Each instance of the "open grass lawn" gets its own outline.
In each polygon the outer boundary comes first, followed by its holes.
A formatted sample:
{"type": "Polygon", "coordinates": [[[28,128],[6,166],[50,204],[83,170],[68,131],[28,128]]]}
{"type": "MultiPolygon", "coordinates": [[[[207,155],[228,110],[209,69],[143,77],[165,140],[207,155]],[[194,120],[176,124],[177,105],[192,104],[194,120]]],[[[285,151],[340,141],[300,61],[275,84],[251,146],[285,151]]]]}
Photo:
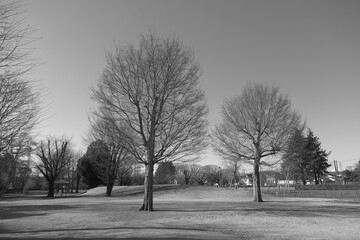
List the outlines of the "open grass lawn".
{"type": "Polygon", "coordinates": [[[117,187],[114,191],[114,196],[109,198],[103,197],[105,188],[90,190],[81,197],[60,198],[48,199],[42,197],[18,198],[0,200],[0,238],[121,238],[136,239],[360,239],[360,203],[355,201],[327,199],[289,198],[275,198],[264,194],[264,203],[253,203],[249,191],[208,187],[166,187],[155,193],[154,202],[155,212],[139,212],[138,210],[142,202],[142,196],[140,187],[117,187]]]}

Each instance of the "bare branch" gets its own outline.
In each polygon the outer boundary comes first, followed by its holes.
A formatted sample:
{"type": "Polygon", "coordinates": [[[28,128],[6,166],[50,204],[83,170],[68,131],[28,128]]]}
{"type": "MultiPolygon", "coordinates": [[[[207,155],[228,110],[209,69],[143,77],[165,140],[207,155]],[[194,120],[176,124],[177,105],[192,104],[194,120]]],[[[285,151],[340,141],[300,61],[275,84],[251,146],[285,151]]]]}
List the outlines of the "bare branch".
{"type": "Polygon", "coordinates": [[[40,119],[40,92],[34,84],[27,79],[27,75],[37,64],[30,56],[32,50],[28,48],[29,44],[36,40],[31,37],[33,30],[28,26],[24,26],[22,19],[19,18],[23,11],[21,11],[21,4],[15,2],[12,3],[0,5],[0,153],[8,151],[15,142],[18,142],[21,137],[27,134],[29,135],[40,119]]]}

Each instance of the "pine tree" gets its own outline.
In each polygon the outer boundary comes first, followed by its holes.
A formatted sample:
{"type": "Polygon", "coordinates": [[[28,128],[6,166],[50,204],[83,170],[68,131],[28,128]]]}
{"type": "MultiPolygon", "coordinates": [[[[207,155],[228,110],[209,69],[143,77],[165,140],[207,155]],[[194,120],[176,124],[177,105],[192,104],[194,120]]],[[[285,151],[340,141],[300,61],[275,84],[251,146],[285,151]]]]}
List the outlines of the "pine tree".
{"type": "Polygon", "coordinates": [[[304,158],[305,162],[308,162],[309,165],[308,172],[311,176],[312,175],[316,185],[321,183],[321,176],[325,173],[327,173],[327,168],[331,166],[328,162],[327,156],[331,153],[329,152],[324,151],[326,150],[321,149],[321,144],[318,137],[314,136],[313,132],[310,129],[305,140],[306,142],[304,158]]]}
{"type": "Polygon", "coordinates": [[[321,149],[321,144],[318,137],[314,136],[313,132],[309,129],[307,136],[305,137],[302,130],[296,129],[293,135],[289,141],[285,152],[283,156],[283,162],[281,166],[284,173],[287,179],[292,179],[296,181],[300,181],[305,185],[309,181],[315,180],[315,184],[321,184],[321,177],[327,172],[327,168],[331,166],[328,162],[327,156],[331,153],[321,149]]]}
{"type": "Polygon", "coordinates": [[[307,175],[307,168],[308,164],[304,160],[305,144],[306,146],[305,138],[303,135],[303,130],[299,129],[296,129],[293,134],[287,145],[285,153],[283,156],[283,162],[281,166],[287,180],[292,179],[296,181],[301,181],[305,185],[307,181],[308,176],[307,175]]]}
{"type": "Polygon", "coordinates": [[[160,184],[168,184],[172,182],[175,178],[175,175],[176,169],[173,163],[171,162],[164,162],[160,163],[155,173],[155,183],[160,184]]]}

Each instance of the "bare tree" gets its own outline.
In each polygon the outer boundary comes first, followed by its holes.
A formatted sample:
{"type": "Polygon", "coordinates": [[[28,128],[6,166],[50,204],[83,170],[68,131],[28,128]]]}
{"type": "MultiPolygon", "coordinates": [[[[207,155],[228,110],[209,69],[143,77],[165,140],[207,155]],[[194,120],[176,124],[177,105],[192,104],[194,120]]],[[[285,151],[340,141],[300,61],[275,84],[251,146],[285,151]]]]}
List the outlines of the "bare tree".
{"type": "Polygon", "coordinates": [[[30,43],[36,39],[31,38],[33,31],[28,25],[24,27],[21,17],[22,12],[20,3],[12,3],[0,5],[0,153],[9,150],[9,146],[20,139],[22,135],[29,133],[39,121],[40,111],[39,103],[40,97],[40,92],[33,82],[29,82],[27,74],[37,65],[35,61],[29,58],[32,49],[28,47],[30,43]]]}
{"type": "Polygon", "coordinates": [[[301,116],[291,108],[291,103],[287,96],[281,94],[279,88],[258,84],[248,84],[243,90],[241,95],[226,101],[222,108],[223,123],[217,125],[213,133],[213,144],[214,150],[226,159],[243,159],[245,163],[249,163],[253,165],[254,171],[253,177],[254,187],[254,201],[262,202],[260,183],[260,175],[259,171],[260,165],[268,165],[272,163],[266,157],[277,154],[285,147],[295,128],[301,124],[301,116]]]}
{"type": "Polygon", "coordinates": [[[67,164],[63,169],[62,173],[61,173],[60,177],[65,180],[66,179],[70,184],[69,188],[71,193],[75,191],[73,190],[76,190],[78,179],[77,168],[77,164],[78,160],[85,154],[81,151],[76,151],[78,152],[73,151],[73,148],[70,146],[72,156],[70,160],[67,164]]]}
{"type": "Polygon", "coordinates": [[[58,178],[64,168],[68,165],[72,158],[72,151],[68,147],[70,139],[58,139],[54,137],[50,137],[45,141],[41,142],[39,147],[37,151],[37,155],[40,161],[37,167],[38,169],[46,179],[48,183],[48,197],[54,197],[54,190],[55,190],[54,186],[55,182],[58,178]]]}
{"type": "Polygon", "coordinates": [[[97,113],[98,118],[110,119],[114,126],[125,123],[131,131],[123,134],[128,142],[129,150],[139,163],[144,164],[146,170],[144,201],[140,210],[153,211],[153,178],[154,164],[164,161],[188,161],[193,160],[193,156],[200,153],[206,145],[207,109],[205,94],[199,87],[200,68],[194,59],[192,50],[182,45],[178,39],[172,38],[161,38],[151,32],[147,35],[141,35],[138,46],[130,45],[124,48],[116,47],[115,52],[107,52],[107,64],[97,90],[93,90],[93,96],[99,105],[97,113]]]}
{"type": "Polygon", "coordinates": [[[225,167],[231,174],[232,175],[227,177],[229,177],[229,182],[231,185],[235,182],[236,183],[238,183],[240,175],[239,171],[242,165],[243,160],[238,158],[234,159],[225,159],[225,167]]]}
{"type": "Polygon", "coordinates": [[[18,189],[22,192],[24,186],[31,172],[30,163],[30,155],[35,145],[35,143],[29,135],[25,132],[15,138],[14,138],[2,152],[0,150],[0,158],[3,159],[0,163],[0,169],[8,169],[4,173],[0,173],[0,178],[2,181],[2,189],[7,190],[11,183],[15,187],[19,187],[18,189]]]}

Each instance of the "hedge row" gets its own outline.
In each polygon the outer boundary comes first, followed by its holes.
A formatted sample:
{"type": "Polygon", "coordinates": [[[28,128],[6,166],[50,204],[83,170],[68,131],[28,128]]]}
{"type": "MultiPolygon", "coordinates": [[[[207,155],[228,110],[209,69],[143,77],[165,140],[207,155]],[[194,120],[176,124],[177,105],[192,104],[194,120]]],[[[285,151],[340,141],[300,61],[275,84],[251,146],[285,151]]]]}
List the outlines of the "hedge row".
{"type": "Polygon", "coordinates": [[[359,184],[343,185],[305,185],[295,185],[295,190],[360,190],[360,182],[359,184]]]}

